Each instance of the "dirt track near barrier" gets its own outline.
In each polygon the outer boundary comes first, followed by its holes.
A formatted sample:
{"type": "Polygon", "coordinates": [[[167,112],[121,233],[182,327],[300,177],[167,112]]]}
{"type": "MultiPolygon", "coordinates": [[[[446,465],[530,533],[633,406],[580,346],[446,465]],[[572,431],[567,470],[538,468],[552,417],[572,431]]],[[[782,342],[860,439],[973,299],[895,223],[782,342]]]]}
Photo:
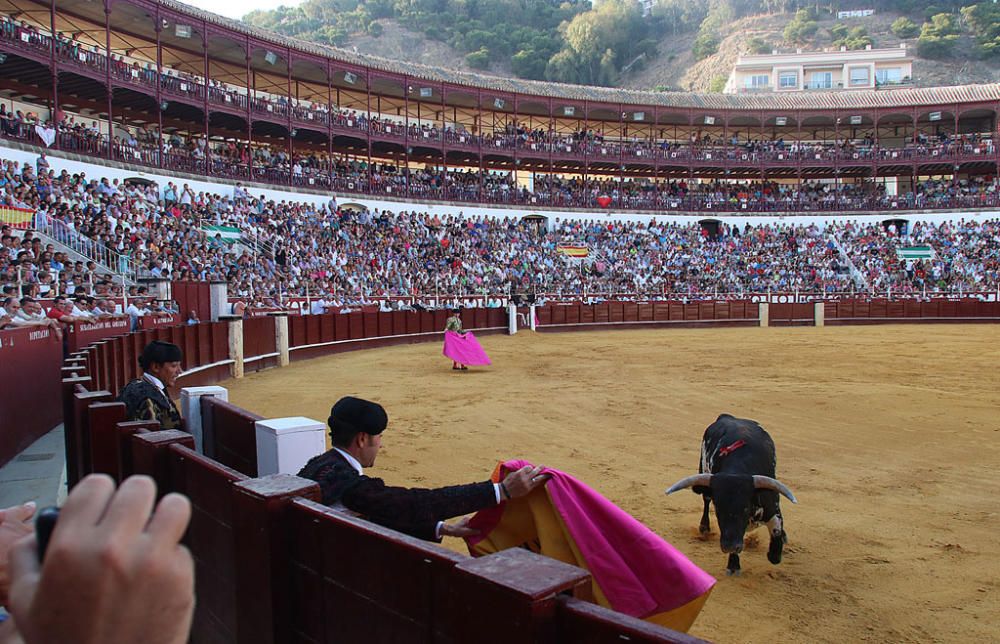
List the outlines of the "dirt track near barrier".
{"type": "Polygon", "coordinates": [[[454,373],[436,343],[362,351],[297,363],[226,383],[232,402],[269,417],[304,415],[325,421],[333,401],[347,393],[376,400],[386,406],[391,420],[373,473],[391,484],[433,486],[485,479],[498,459],[522,458],[573,473],[652,528],[720,580],[691,633],[719,642],[1000,642],[1000,560],[997,549],[1000,520],[1000,375],[1000,325],[949,325],[771,329],[646,330],[483,337],[495,366],[454,373]],[[713,515],[711,539],[699,539],[700,498],[687,491],[666,498],[664,488],[696,470],[701,433],[722,411],[758,420],[777,442],[778,477],[795,491],[800,504],[781,503],[789,537],[784,562],[776,567],[766,561],[766,531],[743,553],[743,576],[727,579],[713,515]]]}

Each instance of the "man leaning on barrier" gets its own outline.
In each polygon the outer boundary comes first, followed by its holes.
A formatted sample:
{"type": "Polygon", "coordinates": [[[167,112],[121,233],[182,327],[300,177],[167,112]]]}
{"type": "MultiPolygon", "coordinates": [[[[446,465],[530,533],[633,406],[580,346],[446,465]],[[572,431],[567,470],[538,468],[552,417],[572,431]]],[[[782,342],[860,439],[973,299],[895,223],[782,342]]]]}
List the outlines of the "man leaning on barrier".
{"type": "Polygon", "coordinates": [[[367,520],[421,539],[439,541],[442,536],[465,537],[476,533],[463,521],[453,524],[443,523],[447,519],[476,512],[505,500],[524,496],[547,481],[548,476],[541,474],[543,466],[525,467],[510,474],[501,483],[483,482],[429,489],[387,486],[381,479],[365,476],[363,468],[372,467],[382,443],[381,436],[389,423],[384,407],[376,403],[352,397],[344,397],[334,405],[328,420],[333,448],[309,461],[298,475],[320,483],[323,503],[333,507],[357,512],[367,520]]]}
{"type": "Polygon", "coordinates": [[[181,372],[182,351],[177,345],[158,340],[152,342],[145,347],[138,361],[143,373],[141,377],[128,383],[121,391],[117,399],[126,405],[126,415],[128,420],[158,421],[164,429],[182,429],[183,422],[179,412],[166,389],[174,385],[181,372]]]}

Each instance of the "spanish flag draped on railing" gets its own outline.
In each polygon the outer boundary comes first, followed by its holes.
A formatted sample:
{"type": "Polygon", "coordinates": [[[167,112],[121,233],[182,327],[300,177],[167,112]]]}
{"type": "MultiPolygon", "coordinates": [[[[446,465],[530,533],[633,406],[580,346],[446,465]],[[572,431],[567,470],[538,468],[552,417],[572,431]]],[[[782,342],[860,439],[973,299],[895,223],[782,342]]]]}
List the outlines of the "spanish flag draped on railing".
{"type": "Polygon", "coordinates": [[[0,224],[9,225],[17,229],[28,229],[32,227],[32,221],[34,214],[34,210],[18,208],[9,206],[0,206],[0,224]]]}
{"type": "MultiPolygon", "coordinates": [[[[565,473],[546,468],[552,479],[526,497],[508,501],[477,513],[468,526],[479,530],[479,535],[466,538],[471,554],[479,556],[514,547],[523,547],[543,555],[584,568],[591,573],[594,599],[600,605],[685,633],[694,622],[716,581],[663,539],[592,489],[565,473]]],[[[529,463],[514,460],[499,464],[492,477],[495,482],[529,463]]]]}
{"type": "Polygon", "coordinates": [[[556,251],[568,257],[579,258],[585,258],[589,256],[589,248],[585,245],[557,245],[556,251]]]}

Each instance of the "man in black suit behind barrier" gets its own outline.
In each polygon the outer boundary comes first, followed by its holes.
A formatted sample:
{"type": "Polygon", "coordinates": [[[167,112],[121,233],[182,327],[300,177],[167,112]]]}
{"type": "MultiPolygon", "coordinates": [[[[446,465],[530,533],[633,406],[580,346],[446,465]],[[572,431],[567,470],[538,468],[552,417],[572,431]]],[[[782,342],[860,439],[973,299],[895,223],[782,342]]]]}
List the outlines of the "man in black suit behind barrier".
{"type": "Polygon", "coordinates": [[[444,523],[446,519],[471,513],[499,504],[502,500],[524,496],[548,480],[548,476],[541,474],[542,467],[526,467],[510,474],[498,485],[489,481],[431,489],[409,488],[388,486],[380,479],[363,475],[363,468],[372,466],[381,446],[381,435],[387,426],[388,418],[382,405],[353,397],[344,397],[334,405],[328,420],[333,448],[311,459],[300,472],[299,476],[317,481],[321,486],[323,503],[336,508],[346,508],[362,515],[367,520],[421,539],[439,541],[442,536],[469,536],[476,533],[461,522],[452,525],[444,523]]]}

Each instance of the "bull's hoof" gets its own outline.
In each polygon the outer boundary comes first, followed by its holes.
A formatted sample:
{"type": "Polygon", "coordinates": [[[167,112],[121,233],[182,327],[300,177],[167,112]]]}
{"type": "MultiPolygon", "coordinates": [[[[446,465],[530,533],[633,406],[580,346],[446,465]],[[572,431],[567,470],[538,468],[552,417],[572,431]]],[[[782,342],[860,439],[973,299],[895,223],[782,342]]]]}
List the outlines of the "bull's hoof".
{"type": "Polygon", "coordinates": [[[699,527],[699,532],[702,534],[707,534],[710,532],[710,528],[709,524],[705,523],[706,524],[700,524],[699,527]]]}
{"type": "Polygon", "coordinates": [[[739,576],[741,572],[740,558],[738,554],[733,553],[728,556],[726,575],[729,576],[739,576]]]}
{"type": "Polygon", "coordinates": [[[773,537],[770,541],[767,557],[771,563],[776,565],[782,562],[783,546],[787,541],[787,537],[783,530],[780,537],[773,537]]]}

